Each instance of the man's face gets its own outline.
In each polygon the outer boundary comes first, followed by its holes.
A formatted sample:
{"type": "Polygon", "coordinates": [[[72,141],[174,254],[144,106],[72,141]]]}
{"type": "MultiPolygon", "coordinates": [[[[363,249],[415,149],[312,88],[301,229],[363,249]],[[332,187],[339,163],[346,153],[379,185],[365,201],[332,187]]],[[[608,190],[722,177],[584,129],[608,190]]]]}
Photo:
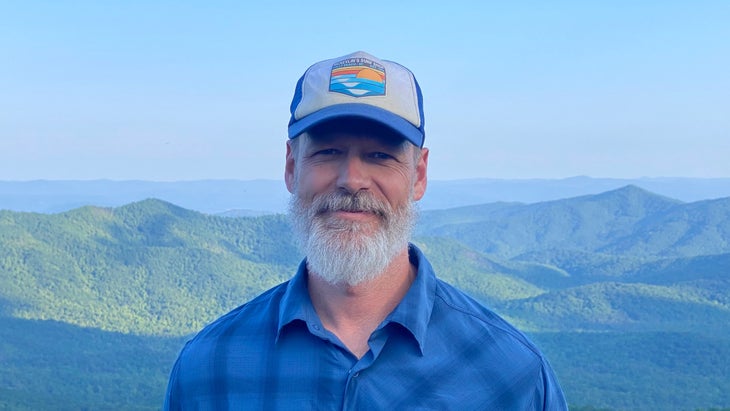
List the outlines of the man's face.
{"type": "Polygon", "coordinates": [[[309,269],[332,283],[344,282],[353,285],[376,276],[381,273],[394,256],[406,247],[415,216],[412,202],[423,197],[426,185],[427,150],[423,149],[420,156],[415,155],[418,148],[401,140],[360,134],[335,132],[314,137],[300,136],[295,150],[288,144],[285,176],[288,188],[292,195],[291,212],[295,228],[307,256],[309,269]]]}

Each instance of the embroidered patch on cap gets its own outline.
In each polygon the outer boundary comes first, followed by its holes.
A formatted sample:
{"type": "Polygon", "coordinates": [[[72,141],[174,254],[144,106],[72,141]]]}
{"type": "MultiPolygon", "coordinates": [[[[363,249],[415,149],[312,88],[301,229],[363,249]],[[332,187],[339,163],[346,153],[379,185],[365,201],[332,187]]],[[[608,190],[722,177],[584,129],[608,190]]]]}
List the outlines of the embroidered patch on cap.
{"type": "Polygon", "coordinates": [[[358,57],[345,59],[334,64],[331,71],[329,91],[337,92],[351,96],[356,97],[379,95],[385,95],[385,68],[381,65],[367,58],[358,57]]]}

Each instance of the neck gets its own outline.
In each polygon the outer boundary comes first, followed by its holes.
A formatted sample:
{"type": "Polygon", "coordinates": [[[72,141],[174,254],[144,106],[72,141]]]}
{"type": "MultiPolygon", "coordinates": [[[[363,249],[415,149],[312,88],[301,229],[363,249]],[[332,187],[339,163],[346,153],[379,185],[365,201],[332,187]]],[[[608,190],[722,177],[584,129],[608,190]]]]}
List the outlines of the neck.
{"type": "Polygon", "coordinates": [[[315,309],[325,328],[337,335],[350,351],[360,359],[369,349],[367,342],[371,334],[377,327],[398,304],[406,294],[416,276],[416,270],[410,263],[407,248],[398,254],[380,275],[371,281],[352,286],[345,284],[331,284],[323,280],[314,273],[308,278],[310,296],[315,309]]]}

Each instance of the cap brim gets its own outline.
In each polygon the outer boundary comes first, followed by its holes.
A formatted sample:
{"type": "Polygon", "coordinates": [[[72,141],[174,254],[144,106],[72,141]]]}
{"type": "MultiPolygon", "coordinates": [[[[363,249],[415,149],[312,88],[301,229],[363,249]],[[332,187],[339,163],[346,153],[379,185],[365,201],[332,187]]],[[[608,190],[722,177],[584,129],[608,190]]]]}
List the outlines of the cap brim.
{"type": "Polygon", "coordinates": [[[373,121],[388,127],[419,148],[423,146],[424,136],[422,131],[406,120],[401,117],[381,108],[366,104],[349,103],[326,107],[306,116],[301,119],[290,124],[288,130],[288,138],[294,138],[302,133],[315,126],[333,120],[348,117],[354,117],[361,118],[373,121]]]}

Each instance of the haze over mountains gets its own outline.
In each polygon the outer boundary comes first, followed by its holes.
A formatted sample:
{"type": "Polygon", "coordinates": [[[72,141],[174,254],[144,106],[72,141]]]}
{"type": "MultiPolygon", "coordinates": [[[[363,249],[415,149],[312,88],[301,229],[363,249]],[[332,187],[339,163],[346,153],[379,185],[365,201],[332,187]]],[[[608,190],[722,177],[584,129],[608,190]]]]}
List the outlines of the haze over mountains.
{"type": "MultiPolygon", "coordinates": [[[[87,205],[115,207],[150,198],[161,199],[191,210],[214,214],[228,212],[235,215],[258,215],[285,211],[289,195],[282,180],[212,180],[165,182],[92,180],[86,181],[38,180],[34,181],[0,181],[0,209],[49,213],[60,212],[87,205]]],[[[699,178],[655,178],[621,179],[574,177],[563,179],[476,179],[441,181],[430,180],[426,197],[418,203],[423,210],[440,209],[504,201],[532,203],[600,193],[629,185],[633,185],[655,193],[687,202],[730,196],[730,178],[703,179],[699,178]]]]}
{"type": "MultiPolygon", "coordinates": [[[[684,202],[631,185],[596,194],[532,203],[502,202],[422,211],[414,242],[425,251],[440,277],[460,287],[524,329],[547,353],[574,409],[591,406],[611,409],[680,410],[730,406],[730,197],[684,202]]],[[[287,218],[281,215],[232,218],[201,213],[164,201],[151,199],[114,207],[86,206],[54,215],[0,210],[0,368],[7,370],[0,380],[0,404],[16,409],[55,409],[47,404],[62,396],[70,408],[158,409],[170,365],[185,338],[204,324],[292,275],[301,257],[291,240],[287,218]],[[53,366],[61,345],[70,357],[56,373],[53,366]],[[42,387],[34,383],[34,374],[45,381],[42,387]],[[124,392],[117,387],[131,385],[136,389],[124,392]]]]}

